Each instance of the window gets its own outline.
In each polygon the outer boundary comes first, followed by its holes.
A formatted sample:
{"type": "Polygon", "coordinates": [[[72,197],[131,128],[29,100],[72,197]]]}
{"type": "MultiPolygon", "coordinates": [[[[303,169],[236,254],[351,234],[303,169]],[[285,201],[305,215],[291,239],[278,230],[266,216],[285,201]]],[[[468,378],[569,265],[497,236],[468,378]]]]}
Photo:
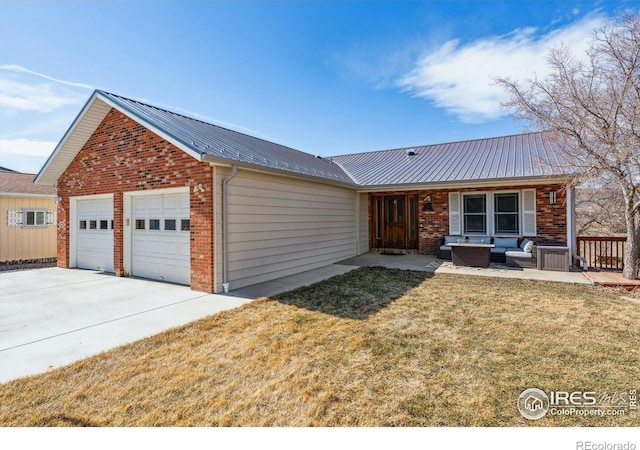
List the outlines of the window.
{"type": "Polygon", "coordinates": [[[79,229],[84,230],[88,229],[87,228],[87,221],[85,220],[80,220],[79,225],[79,229]]]}
{"type": "Polygon", "coordinates": [[[90,220],[89,223],[89,228],[94,230],[97,229],[97,221],[95,220],[90,220]]]}
{"type": "Polygon", "coordinates": [[[524,189],[519,191],[498,191],[481,193],[471,192],[467,193],[459,192],[449,192],[449,199],[450,207],[449,218],[450,234],[454,235],[463,234],[516,236],[520,235],[527,236],[536,236],[536,189],[524,189]]]}
{"type": "Polygon", "coordinates": [[[108,230],[108,220],[100,220],[100,229],[103,230],[108,230]]]}
{"type": "Polygon", "coordinates": [[[149,222],[149,230],[160,230],[160,220],[158,219],[150,219],[149,222]]]}
{"type": "Polygon", "coordinates": [[[181,219],[181,231],[190,231],[190,219],[181,219]]]}
{"type": "Polygon", "coordinates": [[[23,226],[26,227],[46,227],[46,210],[24,210],[23,215],[24,219],[23,226]]]}
{"type": "Polygon", "coordinates": [[[487,234],[487,209],[486,194],[472,194],[470,195],[463,195],[464,233],[467,234],[487,234]]]}
{"type": "Polygon", "coordinates": [[[175,231],[176,229],[176,220],[174,219],[165,219],[164,222],[164,230],[167,231],[175,231]]]}
{"type": "Polygon", "coordinates": [[[145,219],[136,219],[135,222],[135,229],[138,230],[145,230],[145,219]]]}
{"type": "Polygon", "coordinates": [[[494,220],[495,234],[519,234],[519,198],[518,193],[500,193],[498,194],[494,194],[494,220]]]}

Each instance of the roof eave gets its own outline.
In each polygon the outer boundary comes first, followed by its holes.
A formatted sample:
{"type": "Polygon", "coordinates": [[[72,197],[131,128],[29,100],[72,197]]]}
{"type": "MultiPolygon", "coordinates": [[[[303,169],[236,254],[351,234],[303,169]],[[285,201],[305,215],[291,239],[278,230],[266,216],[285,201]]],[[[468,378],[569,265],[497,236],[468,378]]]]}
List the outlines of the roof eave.
{"type": "Polygon", "coordinates": [[[516,185],[520,186],[542,184],[549,184],[555,182],[567,183],[571,176],[564,174],[555,175],[520,177],[457,181],[432,182],[420,183],[391,184],[377,185],[360,185],[357,192],[373,192],[401,190],[449,189],[462,188],[495,187],[507,187],[516,185]]]}
{"type": "MultiPolygon", "coordinates": [[[[69,139],[87,114],[95,104],[96,101],[101,101],[109,107],[117,110],[131,119],[137,122],[191,156],[198,160],[203,160],[202,155],[174,136],[163,131],[154,126],[142,118],[125,106],[115,102],[106,95],[97,89],[89,99],[77,116],[41,169],[34,180],[34,184],[49,185],[55,185],[55,182],[49,180],[46,182],[42,181],[47,175],[53,161],[58,157],[65,147],[69,139]]],[[[56,181],[61,176],[57,175],[56,181]]]]}
{"type": "Polygon", "coordinates": [[[62,138],[51,154],[47,159],[33,181],[34,184],[53,185],[56,183],[40,183],[52,163],[58,155],[73,132],[96,100],[99,91],[94,91],[92,95],[78,114],[63,136],[62,138]]]}
{"type": "Polygon", "coordinates": [[[26,193],[4,192],[0,192],[0,197],[23,198],[43,198],[56,199],[58,195],[54,194],[36,194],[26,193]]]}
{"type": "Polygon", "coordinates": [[[239,161],[228,158],[217,157],[209,154],[203,155],[203,160],[212,164],[230,167],[235,165],[236,167],[258,172],[269,173],[294,178],[307,180],[354,189],[358,188],[357,184],[334,179],[305,174],[297,172],[288,171],[283,169],[279,169],[266,166],[239,161]]]}

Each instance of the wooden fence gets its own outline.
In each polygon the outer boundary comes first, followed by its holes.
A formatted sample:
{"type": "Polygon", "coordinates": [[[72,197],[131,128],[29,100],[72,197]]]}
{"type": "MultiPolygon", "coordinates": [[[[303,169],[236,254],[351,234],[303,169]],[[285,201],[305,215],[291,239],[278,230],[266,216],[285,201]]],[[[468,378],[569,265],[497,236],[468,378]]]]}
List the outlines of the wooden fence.
{"type": "Polygon", "coordinates": [[[577,239],[577,254],[585,258],[589,267],[600,269],[607,269],[622,270],[624,265],[624,250],[626,237],[611,237],[589,236],[579,236],[577,239]]]}

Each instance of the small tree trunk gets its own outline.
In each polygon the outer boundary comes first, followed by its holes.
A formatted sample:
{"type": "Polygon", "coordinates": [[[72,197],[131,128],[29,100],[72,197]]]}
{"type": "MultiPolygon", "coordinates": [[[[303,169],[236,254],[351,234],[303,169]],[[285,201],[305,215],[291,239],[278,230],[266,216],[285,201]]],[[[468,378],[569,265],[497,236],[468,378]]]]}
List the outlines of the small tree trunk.
{"type": "Polygon", "coordinates": [[[638,279],[638,275],[640,262],[640,218],[638,214],[631,211],[628,206],[626,211],[627,239],[625,246],[625,252],[623,276],[628,279],[638,279]]]}

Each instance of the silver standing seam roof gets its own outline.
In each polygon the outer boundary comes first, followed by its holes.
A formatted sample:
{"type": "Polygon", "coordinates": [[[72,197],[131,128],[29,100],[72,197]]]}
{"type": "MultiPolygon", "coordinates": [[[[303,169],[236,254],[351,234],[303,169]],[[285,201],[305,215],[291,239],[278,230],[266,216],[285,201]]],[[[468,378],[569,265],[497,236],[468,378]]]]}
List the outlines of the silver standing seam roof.
{"type": "Polygon", "coordinates": [[[154,126],[201,156],[207,155],[222,160],[227,160],[231,163],[236,162],[302,175],[353,185],[352,179],[337,165],[326,159],[316,157],[310,154],[248,135],[133,100],[103,91],[96,91],[97,95],[105,97],[134,116],[154,126]]]}
{"type": "Polygon", "coordinates": [[[331,159],[343,168],[353,179],[355,183],[361,186],[381,186],[421,184],[438,184],[473,181],[561,176],[569,173],[568,168],[562,162],[562,156],[552,143],[551,136],[547,131],[473,140],[337,156],[331,159]]]}
{"type": "MultiPolygon", "coordinates": [[[[54,160],[86,110],[96,98],[119,109],[142,124],[158,131],[173,140],[194,156],[206,161],[266,169],[282,173],[308,177],[354,187],[368,188],[423,184],[439,184],[496,180],[513,180],[566,175],[572,171],[562,163],[561,154],[553,144],[549,133],[541,132],[440,144],[353,154],[322,158],[281,145],[100,90],[96,90],[81,113],[47,161],[36,178],[36,183],[48,172],[50,163],[54,160]]],[[[50,171],[65,170],[59,167],[50,171]]]]}

